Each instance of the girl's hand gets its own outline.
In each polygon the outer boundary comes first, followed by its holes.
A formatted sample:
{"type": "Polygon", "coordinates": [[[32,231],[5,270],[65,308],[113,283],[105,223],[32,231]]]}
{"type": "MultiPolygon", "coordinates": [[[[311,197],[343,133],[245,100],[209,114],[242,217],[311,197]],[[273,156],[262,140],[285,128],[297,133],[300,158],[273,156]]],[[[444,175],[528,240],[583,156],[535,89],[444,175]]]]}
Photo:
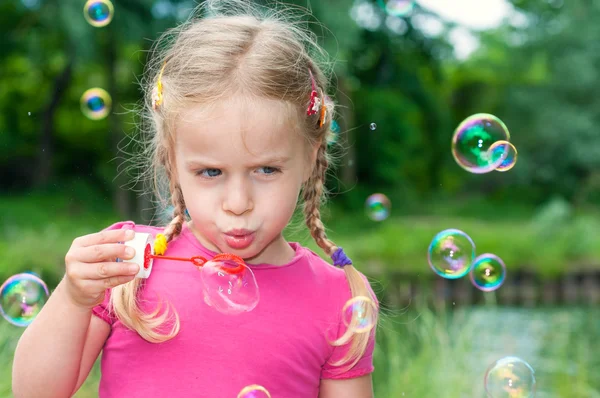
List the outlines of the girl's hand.
{"type": "Polygon", "coordinates": [[[129,282],[134,279],[140,267],[136,264],[125,262],[116,262],[116,258],[125,259],[130,259],[134,257],[135,253],[134,249],[118,242],[130,241],[135,235],[134,230],[119,229],[117,230],[108,230],[79,237],[75,239],[65,257],[66,272],[65,281],[67,296],[77,305],[83,308],[90,309],[99,304],[104,300],[106,289],[111,288],[129,282]]]}

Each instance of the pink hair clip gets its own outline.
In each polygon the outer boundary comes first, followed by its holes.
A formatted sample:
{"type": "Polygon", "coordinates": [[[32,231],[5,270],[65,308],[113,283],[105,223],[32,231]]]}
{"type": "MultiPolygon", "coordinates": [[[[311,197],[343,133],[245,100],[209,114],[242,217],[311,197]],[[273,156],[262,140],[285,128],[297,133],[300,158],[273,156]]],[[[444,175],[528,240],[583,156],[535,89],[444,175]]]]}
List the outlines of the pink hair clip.
{"type": "Polygon", "coordinates": [[[321,100],[318,96],[315,80],[311,70],[309,68],[309,73],[311,80],[311,84],[312,90],[310,96],[310,100],[307,111],[307,115],[310,116],[316,114],[320,110],[321,104],[321,100]]]}

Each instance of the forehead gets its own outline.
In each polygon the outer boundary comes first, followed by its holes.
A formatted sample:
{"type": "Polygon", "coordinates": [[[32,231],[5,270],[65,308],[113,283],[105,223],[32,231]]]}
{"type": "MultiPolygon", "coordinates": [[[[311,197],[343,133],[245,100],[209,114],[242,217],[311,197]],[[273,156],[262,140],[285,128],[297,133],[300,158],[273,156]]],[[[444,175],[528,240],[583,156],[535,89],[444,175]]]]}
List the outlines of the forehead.
{"type": "Polygon", "coordinates": [[[258,159],[271,155],[293,155],[299,153],[304,146],[303,138],[297,130],[293,113],[288,105],[281,101],[256,98],[235,97],[208,105],[193,105],[186,108],[180,113],[176,126],[175,138],[177,154],[187,157],[199,154],[221,162],[233,163],[258,159]]]}

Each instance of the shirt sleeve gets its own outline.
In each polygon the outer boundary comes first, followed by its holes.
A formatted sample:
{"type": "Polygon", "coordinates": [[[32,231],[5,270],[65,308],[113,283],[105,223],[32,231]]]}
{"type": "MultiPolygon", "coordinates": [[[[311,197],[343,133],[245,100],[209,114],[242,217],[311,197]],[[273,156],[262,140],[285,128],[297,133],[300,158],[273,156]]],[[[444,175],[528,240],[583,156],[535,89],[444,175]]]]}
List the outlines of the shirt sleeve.
{"type": "MultiPolygon", "coordinates": [[[[348,368],[349,363],[338,366],[334,366],[335,363],[343,358],[348,353],[352,340],[343,346],[333,347],[332,353],[329,359],[322,368],[321,379],[348,379],[363,376],[374,372],[373,355],[375,344],[376,326],[369,333],[369,339],[365,351],[356,364],[352,368],[348,368]]],[[[342,320],[342,312],[340,307],[339,314],[337,336],[334,338],[339,338],[345,333],[347,329],[342,320]]],[[[366,277],[362,275],[368,285],[376,306],[379,310],[379,304],[376,297],[367,281],[366,277]]],[[[348,298],[350,296],[348,291],[348,298]]],[[[344,301],[342,308],[345,303],[344,301]]]]}
{"type": "MultiPolygon", "coordinates": [[[[116,320],[116,317],[113,312],[109,307],[109,304],[111,289],[107,289],[105,295],[103,302],[93,308],[92,311],[93,314],[106,322],[112,327],[116,320]]],[[[123,229],[135,229],[135,223],[132,221],[122,221],[114,224],[104,229],[104,231],[108,230],[123,229]]]]}

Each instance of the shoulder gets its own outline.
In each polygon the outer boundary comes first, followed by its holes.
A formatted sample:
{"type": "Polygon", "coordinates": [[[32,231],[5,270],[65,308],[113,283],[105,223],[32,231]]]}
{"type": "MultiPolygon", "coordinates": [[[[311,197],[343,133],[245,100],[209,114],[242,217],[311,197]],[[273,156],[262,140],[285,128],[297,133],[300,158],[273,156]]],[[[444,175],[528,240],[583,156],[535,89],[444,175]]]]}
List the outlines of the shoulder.
{"type": "MultiPolygon", "coordinates": [[[[304,260],[308,269],[308,274],[304,277],[316,286],[323,286],[332,296],[348,300],[351,296],[351,292],[349,283],[344,269],[333,265],[330,260],[328,261],[308,248],[299,245],[299,250],[302,250],[304,260]]],[[[362,278],[368,283],[366,276],[359,271],[362,278]]]]}

